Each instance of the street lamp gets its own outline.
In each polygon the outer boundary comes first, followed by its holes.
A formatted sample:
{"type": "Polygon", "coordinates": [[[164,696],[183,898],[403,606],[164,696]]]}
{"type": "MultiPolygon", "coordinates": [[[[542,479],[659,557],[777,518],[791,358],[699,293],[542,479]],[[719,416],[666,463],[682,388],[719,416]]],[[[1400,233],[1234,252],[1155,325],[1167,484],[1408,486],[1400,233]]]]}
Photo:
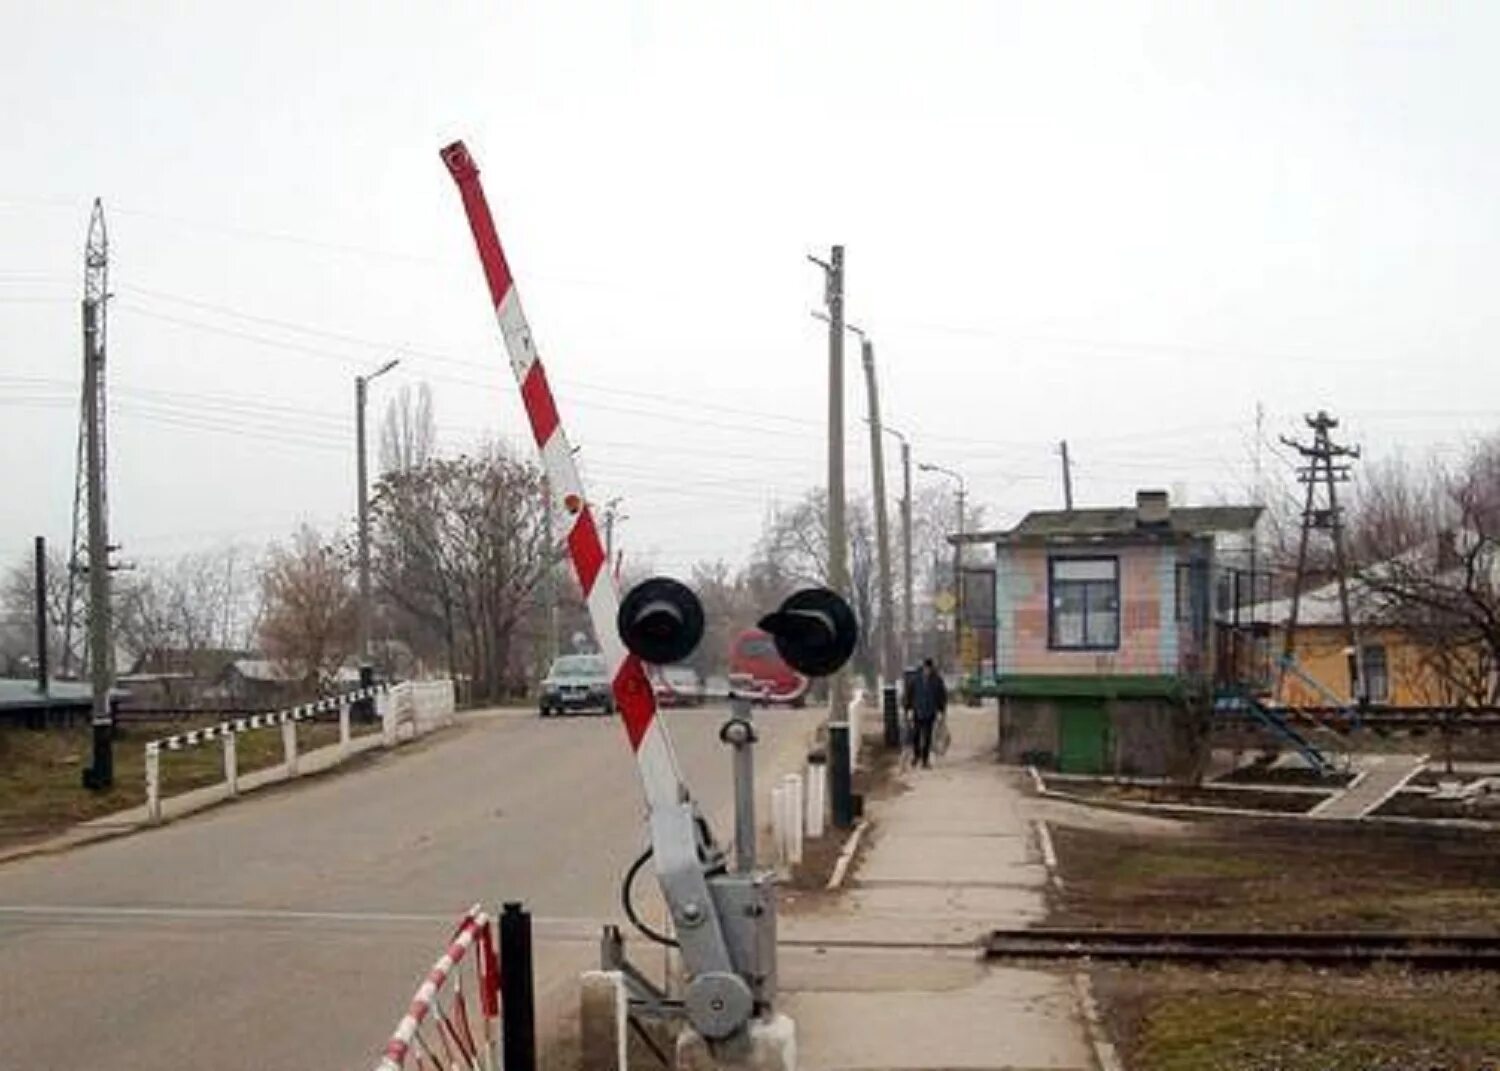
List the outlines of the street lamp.
{"type": "Polygon", "coordinates": [[[954,616],[955,656],[961,679],[964,671],[962,648],[963,601],[962,582],[962,540],[965,524],[966,483],[962,475],[954,470],[931,463],[920,463],[918,467],[920,471],[944,475],[957,482],[957,533],[958,539],[955,543],[953,571],[954,575],[954,616]]]}
{"type": "MultiPolygon", "coordinates": [[[[366,414],[369,382],[393,370],[399,363],[399,358],[392,358],[368,375],[355,377],[356,395],[358,565],[358,623],[357,646],[360,659],[360,687],[367,688],[374,684],[370,649],[372,610],[370,571],[368,484],[367,471],[366,414]]],[[[366,715],[370,708],[367,703],[362,709],[366,715]]]]}

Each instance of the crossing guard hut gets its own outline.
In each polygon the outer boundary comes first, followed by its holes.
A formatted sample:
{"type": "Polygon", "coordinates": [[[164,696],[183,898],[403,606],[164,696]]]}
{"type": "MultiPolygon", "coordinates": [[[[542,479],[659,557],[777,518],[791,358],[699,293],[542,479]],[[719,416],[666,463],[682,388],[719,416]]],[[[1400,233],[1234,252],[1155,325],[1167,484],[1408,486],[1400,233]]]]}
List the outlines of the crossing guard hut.
{"type": "Polygon", "coordinates": [[[1264,633],[1248,612],[1262,586],[1256,567],[1256,531],[1264,510],[1254,505],[1171,508],[1166,491],[1139,491],[1135,507],[1034,511],[1010,530],[972,533],[953,538],[994,547],[994,692],[999,702],[999,743],[1003,762],[1033,763],[1066,772],[1194,778],[1202,767],[1214,693],[1263,659],[1264,633]]]}

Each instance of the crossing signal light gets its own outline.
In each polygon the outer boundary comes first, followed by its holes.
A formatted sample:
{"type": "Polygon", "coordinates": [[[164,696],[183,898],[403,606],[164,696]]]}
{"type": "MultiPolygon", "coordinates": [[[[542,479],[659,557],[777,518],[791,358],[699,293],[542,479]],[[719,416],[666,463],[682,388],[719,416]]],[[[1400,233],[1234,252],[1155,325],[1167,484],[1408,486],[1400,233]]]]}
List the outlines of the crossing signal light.
{"type": "Polygon", "coordinates": [[[678,662],[691,655],[703,636],[705,620],[702,604],[695,593],[679,581],[666,577],[653,577],[639,583],[627,593],[620,606],[617,617],[617,630],[626,647],[644,662],[658,666],[678,662]]]}
{"type": "Polygon", "coordinates": [[[772,636],[778,652],[787,664],[805,676],[820,677],[835,673],[851,656],[858,641],[858,623],[853,611],[842,597],[828,588],[802,589],[788,597],[777,610],[761,619],[758,626],[772,636]]]}

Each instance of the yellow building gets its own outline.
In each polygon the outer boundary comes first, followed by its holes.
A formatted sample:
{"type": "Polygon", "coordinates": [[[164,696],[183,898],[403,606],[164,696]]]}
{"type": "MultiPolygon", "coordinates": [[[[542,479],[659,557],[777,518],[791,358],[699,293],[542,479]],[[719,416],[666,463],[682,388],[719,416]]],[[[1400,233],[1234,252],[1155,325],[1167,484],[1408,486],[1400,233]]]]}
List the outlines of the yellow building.
{"type": "MultiPolygon", "coordinates": [[[[1350,582],[1350,602],[1359,649],[1359,666],[1371,705],[1399,707],[1429,707],[1455,704],[1462,699],[1447,675],[1434,671],[1434,652],[1402,630],[1380,621],[1378,616],[1362,608],[1359,586],[1350,582]]],[[[1349,634],[1343,623],[1336,582],[1303,594],[1300,601],[1293,645],[1293,663],[1283,679],[1280,703],[1295,707],[1350,706],[1354,701],[1349,634]]],[[[1290,599],[1274,602],[1266,615],[1273,627],[1267,648],[1271,663],[1270,679],[1274,683],[1285,642],[1285,631],[1291,606],[1290,599]]]]}

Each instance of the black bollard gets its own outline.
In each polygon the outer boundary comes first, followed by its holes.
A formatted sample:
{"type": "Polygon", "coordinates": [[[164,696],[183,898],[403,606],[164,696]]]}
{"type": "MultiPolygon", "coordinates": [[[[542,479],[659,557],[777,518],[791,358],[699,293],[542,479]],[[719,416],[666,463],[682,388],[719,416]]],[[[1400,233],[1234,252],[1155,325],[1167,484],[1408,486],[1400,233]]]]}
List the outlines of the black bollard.
{"type": "Polygon", "coordinates": [[[897,690],[895,684],[887,684],[882,689],[882,705],[884,721],[884,744],[887,749],[899,749],[902,743],[897,698],[897,690]]]}
{"type": "Polygon", "coordinates": [[[855,817],[855,805],[853,797],[851,759],[849,747],[849,726],[847,722],[831,722],[828,726],[829,788],[832,824],[837,829],[847,830],[853,826],[855,817]]]}
{"type": "Polygon", "coordinates": [[[504,1071],[536,1071],[534,989],[532,947],[531,916],[518,902],[506,902],[503,907],[499,929],[503,1063],[504,1071]]]}

